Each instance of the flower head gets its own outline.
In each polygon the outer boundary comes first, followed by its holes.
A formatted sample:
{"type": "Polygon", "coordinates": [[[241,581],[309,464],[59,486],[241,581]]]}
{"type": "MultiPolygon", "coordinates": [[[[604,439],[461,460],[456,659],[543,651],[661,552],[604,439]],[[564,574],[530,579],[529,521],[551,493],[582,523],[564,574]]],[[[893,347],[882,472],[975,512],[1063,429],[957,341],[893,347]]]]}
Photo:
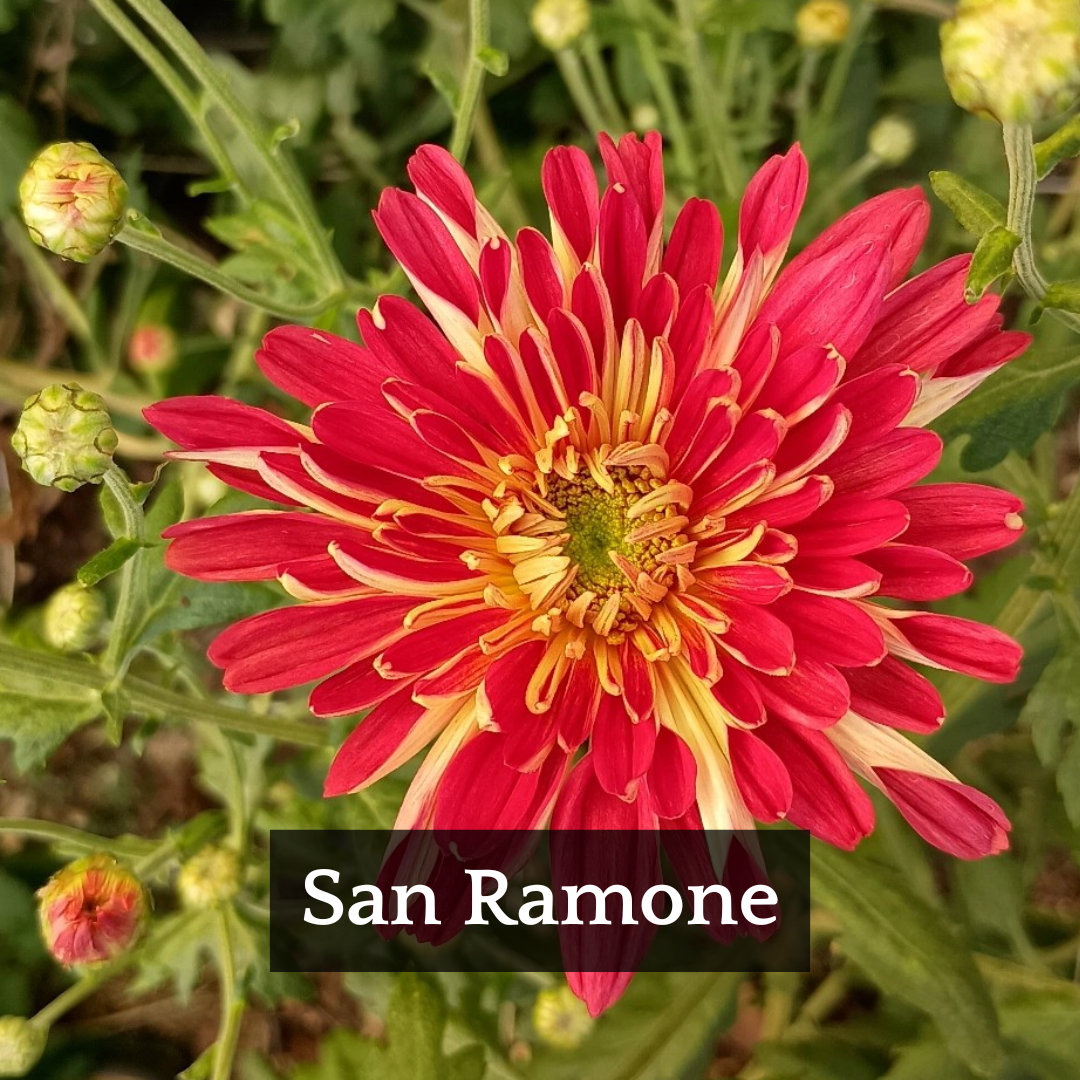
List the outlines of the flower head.
{"type": "Polygon", "coordinates": [[[809,0],[796,11],[796,35],[801,46],[810,49],[836,46],[841,43],[847,35],[851,19],[850,6],[843,0],[809,0]]]}
{"type": "Polygon", "coordinates": [[[226,902],[233,898],[239,890],[241,871],[241,863],[238,853],[228,848],[207,845],[182,866],[177,879],[177,890],[184,905],[189,908],[202,909],[226,902]]]}
{"type": "Polygon", "coordinates": [[[544,47],[556,52],[569,48],[588,30],[591,20],[590,0],[537,0],[530,14],[530,24],[537,39],[544,47]]]}
{"type": "Polygon", "coordinates": [[[1080,92],[1080,5],[1074,0],[960,0],[955,16],[941,27],[943,67],[952,96],[962,108],[995,118],[1002,123],[1031,123],[1066,110],[1080,92]]]}
{"type": "Polygon", "coordinates": [[[109,244],[121,227],[127,202],[127,186],[114,166],[87,142],[67,142],[49,145],[32,161],[20,184],[19,195],[23,218],[34,242],[52,252],[79,263],[87,263],[109,244]]]}
{"type": "Polygon", "coordinates": [[[966,255],[905,281],[927,231],[928,205],[918,188],[884,193],[842,218],[781,270],[808,181],[800,150],[768,160],[744,193],[729,272],[720,282],[722,223],[713,203],[691,198],[666,236],[660,137],[600,139],[608,181],[602,192],[585,151],[560,146],[546,157],[541,178],[551,212],[552,240],[530,227],[509,238],[475,197],[467,176],[444,150],[421,147],[408,168],[418,193],[384,192],[375,221],[432,317],[392,295],[358,316],[364,346],[299,326],[273,329],[257,359],[266,376],[313,409],[311,424],[293,424],[249,406],[213,397],[168,400],[149,409],[149,420],[222,479],[277,506],[171,527],[168,565],[205,581],[277,579],[299,603],[242,620],[219,636],[209,652],[233,692],[262,693],[317,680],[309,705],[323,717],[369,711],[340,749],[325,784],[329,796],[364,789],[430,745],[399,813],[397,828],[529,829],[553,819],[561,828],[743,828],[784,818],[845,849],[873,830],[873,805],[854,774],[885,791],[921,835],[956,856],[975,857],[1003,849],[1009,824],[993,802],[961,784],[903,734],[935,730],[944,715],[940,697],[919,668],[936,667],[1002,683],[1015,677],[1020,648],[995,629],[923,608],[971,583],[963,560],[1009,545],[1021,533],[1020,502],[1008,492],[973,484],[920,484],[940,459],[941,439],[922,427],[1026,347],[1028,335],[1003,331],[996,296],[965,304],[966,255]]]}
{"type": "Polygon", "coordinates": [[[561,985],[541,990],[537,997],[532,1014],[533,1025],[540,1040],[547,1045],[562,1050],[575,1050],[590,1032],[594,1023],[583,1003],[575,996],[566,984],[561,985]]]}
{"type": "Polygon", "coordinates": [[[40,922],[45,943],[58,962],[65,966],[94,964],[112,959],[127,950],[141,933],[149,905],[147,892],[137,878],[108,855],[98,853],[73,862],[56,873],[38,892],[40,922]]]}
{"type": "Polygon", "coordinates": [[[112,461],[118,440],[103,398],[73,383],[47,387],[26,401],[17,427],[12,437],[12,446],[23,462],[23,467],[37,483],[71,492],[87,483],[100,484],[112,461]]]}
{"type": "Polygon", "coordinates": [[[44,608],[42,630],[46,642],[55,648],[65,652],[80,652],[92,648],[100,640],[107,614],[105,601],[100,593],[76,583],[71,583],[57,590],[49,599],[44,608]]]}
{"type": "Polygon", "coordinates": [[[869,132],[867,142],[869,152],[879,159],[883,164],[891,166],[899,165],[909,157],[915,148],[917,141],[917,133],[913,124],[902,117],[893,115],[886,115],[874,123],[869,132]]]}

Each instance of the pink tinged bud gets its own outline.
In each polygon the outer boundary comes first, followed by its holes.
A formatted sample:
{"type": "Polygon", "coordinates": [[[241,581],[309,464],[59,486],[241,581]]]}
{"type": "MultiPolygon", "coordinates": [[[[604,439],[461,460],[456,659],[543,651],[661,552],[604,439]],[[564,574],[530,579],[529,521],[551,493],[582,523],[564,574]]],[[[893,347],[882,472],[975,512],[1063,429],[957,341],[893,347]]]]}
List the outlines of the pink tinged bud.
{"type": "Polygon", "coordinates": [[[49,145],[32,161],[20,184],[19,192],[22,215],[34,242],[53,253],[80,263],[88,262],[108,245],[122,226],[128,195],[127,186],[114,166],[99,154],[90,143],[68,142],[49,145]]]}
{"type": "Polygon", "coordinates": [[[38,892],[40,925],[46,945],[56,960],[64,966],[87,965],[105,962],[119,956],[133,944],[141,932],[149,907],[148,894],[138,879],[108,855],[98,853],[74,862],[57,872],[38,892]]]}
{"type": "Polygon", "coordinates": [[[150,374],[166,372],[174,366],[178,353],[176,336],[172,329],[165,325],[153,323],[145,323],[139,325],[134,329],[128,342],[128,360],[132,368],[136,371],[150,374]]]}

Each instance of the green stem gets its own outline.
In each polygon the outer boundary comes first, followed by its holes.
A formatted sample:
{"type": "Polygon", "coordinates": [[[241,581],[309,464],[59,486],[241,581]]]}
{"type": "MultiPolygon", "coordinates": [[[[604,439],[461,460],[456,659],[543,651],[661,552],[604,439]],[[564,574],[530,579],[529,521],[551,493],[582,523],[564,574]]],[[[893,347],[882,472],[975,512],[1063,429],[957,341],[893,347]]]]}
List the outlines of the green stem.
{"type": "Polygon", "coordinates": [[[860,5],[850,25],[847,35],[837,51],[824,85],[817,113],[814,119],[815,130],[819,132],[829,127],[838,109],[842,95],[847,83],[854,60],[863,36],[873,14],[873,4],[865,2],[860,5]]]}
{"type": "Polygon", "coordinates": [[[287,211],[296,218],[326,276],[325,283],[334,292],[345,290],[346,279],[326,231],[316,213],[306,186],[292,162],[270,139],[233,91],[224,75],[211,61],[194,37],[177,17],[159,0],[125,0],[169,47],[179,60],[225,114],[259,159],[268,177],[277,189],[287,211]]]}
{"type": "MultiPolygon", "coordinates": [[[[103,668],[111,677],[121,675],[132,629],[142,600],[137,584],[143,560],[141,551],[124,564],[121,573],[120,593],[114,618],[108,647],[102,661],[103,668]]],[[[105,484],[122,511],[125,537],[140,543],[145,541],[145,524],[142,509],[135,499],[127,476],[113,463],[104,476],[105,484]]]]}
{"type": "Polygon", "coordinates": [[[821,50],[816,48],[808,48],[801,51],[794,96],[795,131],[797,140],[804,140],[807,136],[807,131],[811,113],[811,91],[816,79],[821,57],[821,50]]]}
{"type": "MultiPolygon", "coordinates": [[[[1032,234],[1032,220],[1038,180],[1030,125],[1005,124],[1003,128],[1004,142],[1010,177],[1010,189],[1007,222],[1007,227],[1021,239],[1013,258],[1013,267],[1018,281],[1026,293],[1039,304],[1045,297],[1049,286],[1036,264],[1032,234]]],[[[1050,308],[1048,313],[1080,333],[1080,317],[1072,313],[1050,308]]]]}
{"type": "Polygon", "coordinates": [[[139,858],[157,849],[153,843],[135,838],[109,838],[49,821],[29,818],[0,818],[0,833],[10,833],[57,844],[67,848],[90,852],[102,851],[121,858],[130,859],[139,858]]]}
{"type": "Polygon", "coordinates": [[[223,144],[210,125],[198,97],[177,73],[165,57],[112,0],[89,0],[92,5],[117,34],[142,60],[188,118],[204,142],[207,151],[223,178],[230,187],[239,185],[239,180],[223,144]]]}
{"type": "Polygon", "coordinates": [[[782,1036],[790,1023],[801,974],[793,972],[770,972],[765,974],[765,995],[762,1012],[760,1038],[764,1041],[777,1039],[782,1036]]]}
{"type": "Polygon", "coordinates": [[[230,1080],[233,1074],[233,1066],[238,1046],[241,1025],[246,1003],[238,994],[235,960],[230,923],[231,914],[227,907],[220,907],[217,912],[219,943],[217,957],[220,976],[221,1017],[213,1064],[212,1080],[230,1080]]]}
{"type": "Polygon", "coordinates": [[[132,950],[115,961],[93,968],[40,1010],[33,1018],[33,1023],[40,1028],[47,1030],[67,1013],[92,995],[106,981],[130,963],[137,950],[132,950]]]}
{"type": "Polygon", "coordinates": [[[608,126],[594,92],[588,80],[579,57],[570,48],[555,53],[555,59],[561,75],[574,104],[586,125],[594,133],[608,130],[608,126]]]}
{"type": "Polygon", "coordinates": [[[924,15],[944,21],[952,18],[955,13],[955,6],[943,0],[874,0],[878,7],[903,11],[924,15]]]}
{"type": "Polygon", "coordinates": [[[482,57],[485,50],[489,48],[489,27],[490,21],[489,0],[469,0],[469,54],[458,107],[454,120],[449,147],[450,153],[459,161],[464,161],[469,149],[475,116],[481,96],[486,70],[482,57]]]}
{"type": "Polygon", "coordinates": [[[717,167],[726,195],[735,199],[742,187],[742,158],[731,132],[730,114],[725,111],[716,93],[716,77],[709,64],[698,30],[696,0],[675,0],[682,40],[684,61],[690,85],[692,103],[697,114],[698,128],[705,138],[717,167]]]}
{"type": "Polygon", "coordinates": [[[596,89],[598,100],[609,121],[609,131],[621,133],[628,131],[628,123],[620,106],[594,34],[589,32],[581,40],[581,51],[592,82],[596,89]]]}
{"type": "Polygon", "coordinates": [[[647,12],[641,6],[641,0],[623,0],[635,24],[635,40],[643,71],[655,97],[666,133],[670,136],[676,170],[681,180],[687,184],[691,183],[696,173],[693,144],[682,115],[666,69],[659,55],[653,35],[641,25],[647,12]]]}
{"type": "Polygon", "coordinates": [[[208,261],[172,243],[161,236],[128,223],[116,237],[117,241],[134,250],[151,256],[183,272],[240,301],[286,319],[301,321],[318,315],[339,301],[344,294],[336,292],[319,300],[300,304],[291,303],[267,297],[233,278],[208,261]]]}
{"type": "MultiPolygon", "coordinates": [[[[265,735],[281,742],[312,747],[327,746],[325,731],[315,726],[285,719],[253,715],[232,707],[188,697],[137,677],[127,676],[122,685],[122,695],[128,707],[137,715],[158,717],[169,723],[209,723],[225,730],[265,735]]],[[[40,680],[44,685],[43,696],[64,697],[64,691],[102,691],[110,681],[97,665],[88,660],[46,655],[3,642],[0,646],[0,671],[25,679],[40,680]]]]}
{"type": "Polygon", "coordinates": [[[100,355],[89,320],[83,307],[57,273],[53,262],[30,238],[24,226],[13,217],[3,223],[3,235],[15,249],[30,275],[74,337],[85,346],[93,359],[100,355]]]}

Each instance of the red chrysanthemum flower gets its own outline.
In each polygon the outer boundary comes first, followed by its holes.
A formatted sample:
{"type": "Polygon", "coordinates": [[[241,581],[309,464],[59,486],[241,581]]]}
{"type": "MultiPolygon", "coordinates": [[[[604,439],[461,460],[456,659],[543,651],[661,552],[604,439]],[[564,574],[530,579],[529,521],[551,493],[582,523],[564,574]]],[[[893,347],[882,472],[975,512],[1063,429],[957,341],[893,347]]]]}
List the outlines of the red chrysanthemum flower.
{"type": "Polygon", "coordinates": [[[477,200],[465,173],[443,149],[423,146],[408,166],[418,194],[386,191],[374,217],[433,319],[397,296],[358,316],[363,346],[314,330],[285,326],[268,334],[258,362],[270,380],[314,409],[309,427],[216,396],[173,400],[148,410],[152,423],[227,483],[286,507],[182,523],[170,530],[169,566],[201,580],[277,580],[301,603],[248,618],[225,631],[210,649],[231,691],[257,694],[318,680],[309,704],[320,717],[370,710],[337,754],[325,790],[335,796],[373,783],[431,744],[398,817],[399,828],[643,827],[659,821],[726,830],[784,818],[839,847],[852,848],[873,826],[872,804],[853,772],[884,791],[924,839],[962,858],[1004,849],[1009,823],[993,801],[959,782],[901,733],[932,731],[944,715],[939,695],[912,663],[1006,683],[1018,670],[1019,646],[996,630],[920,606],[966,589],[972,577],[962,561],[1009,545],[1022,531],[1019,499],[981,484],[919,484],[938,463],[942,442],[923,426],[1027,346],[1027,335],[1002,331],[996,296],[964,303],[965,255],[904,281],[924,238],[929,210],[918,188],[886,193],[847,214],[780,271],[808,178],[800,150],[772,158],[752,180],[741,207],[736,254],[718,289],[723,229],[714,204],[695,198],[683,205],[665,242],[660,138],[599,140],[609,186],[601,193],[587,153],[563,146],[547,155],[542,174],[554,239],[527,227],[511,242],[477,200]]]}

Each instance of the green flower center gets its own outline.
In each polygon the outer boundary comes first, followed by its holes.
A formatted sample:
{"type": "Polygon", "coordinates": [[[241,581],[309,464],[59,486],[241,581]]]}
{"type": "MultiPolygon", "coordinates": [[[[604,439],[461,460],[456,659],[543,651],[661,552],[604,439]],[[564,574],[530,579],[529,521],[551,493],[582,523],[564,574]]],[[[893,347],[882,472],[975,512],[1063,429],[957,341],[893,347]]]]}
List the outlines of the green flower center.
{"type": "Polygon", "coordinates": [[[672,503],[630,518],[630,511],[640,500],[664,485],[643,467],[615,467],[609,470],[615,489],[607,492],[586,470],[569,480],[554,474],[547,478],[547,501],[565,516],[565,528],[569,538],[562,551],[577,568],[577,576],[567,596],[572,599],[586,592],[596,593],[595,605],[600,606],[613,591],[633,587],[624,570],[613,560],[613,555],[623,557],[636,571],[648,574],[660,583],[674,576],[673,568],[659,561],[659,556],[676,544],[685,542],[686,536],[669,534],[643,539],[629,539],[635,534],[679,514],[678,510],[672,503]]]}

